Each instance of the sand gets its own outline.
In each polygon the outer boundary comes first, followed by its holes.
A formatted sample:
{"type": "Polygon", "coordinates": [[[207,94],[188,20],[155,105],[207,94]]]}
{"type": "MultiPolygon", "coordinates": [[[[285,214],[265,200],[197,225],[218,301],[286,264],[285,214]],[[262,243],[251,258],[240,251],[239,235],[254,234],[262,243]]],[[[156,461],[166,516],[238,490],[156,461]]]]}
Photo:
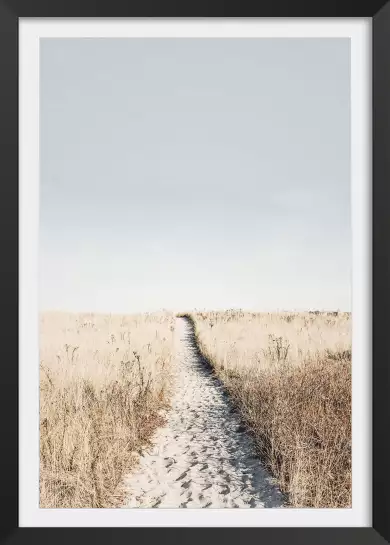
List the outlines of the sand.
{"type": "Polygon", "coordinates": [[[171,409],[166,414],[167,421],[165,426],[157,431],[153,439],[153,446],[140,457],[138,468],[124,479],[128,497],[123,507],[128,508],[138,507],[143,508],[258,508],[283,507],[283,496],[269,473],[265,470],[256,454],[252,439],[243,426],[238,414],[231,405],[220,383],[205,366],[194,347],[194,337],[189,323],[179,317],[176,329],[177,355],[175,366],[174,392],[171,409]]]}

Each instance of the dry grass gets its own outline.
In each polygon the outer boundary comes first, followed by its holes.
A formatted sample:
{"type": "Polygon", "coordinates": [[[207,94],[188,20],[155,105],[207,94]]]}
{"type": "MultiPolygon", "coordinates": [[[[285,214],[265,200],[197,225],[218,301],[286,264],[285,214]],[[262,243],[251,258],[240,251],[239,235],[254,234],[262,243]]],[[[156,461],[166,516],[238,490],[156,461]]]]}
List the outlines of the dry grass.
{"type": "Polygon", "coordinates": [[[123,494],[121,483],[124,475],[137,460],[136,454],[148,441],[155,428],[162,423],[161,409],[166,406],[170,387],[174,319],[173,315],[159,314],[135,316],[94,315],[90,314],[76,315],[61,313],[46,313],[41,315],[40,338],[40,506],[47,508],[91,508],[116,506],[121,502],[123,494]]]}
{"type": "Polygon", "coordinates": [[[349,313],[298,313],[260,314],[230,311],[222,313],[197,313],[193,315],[201,348],[213,363],[217,373],[225,383],[253,434],[262,457],[288,496],[290,504],[295,507],[336,508],[351,506],[351,318],[349,313]]]}

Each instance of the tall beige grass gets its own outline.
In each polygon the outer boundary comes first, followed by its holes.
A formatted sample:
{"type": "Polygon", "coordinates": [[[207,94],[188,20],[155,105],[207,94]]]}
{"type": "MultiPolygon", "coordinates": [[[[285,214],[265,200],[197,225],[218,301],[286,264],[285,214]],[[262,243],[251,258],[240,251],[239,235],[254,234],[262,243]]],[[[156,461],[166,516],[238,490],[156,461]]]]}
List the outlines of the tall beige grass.
{"type": "Polygon", "coordinates": [[[281,488],[286,492],[291,505],[297,507],[351,507],[351,318],[349,313],[248,313],[237,311],[198,313],[192,315],[201,348],[214,364],[217,373],[226,385],[253,434],[262,458],[279,481],[281,488]]]}
{"type": "Polygon", "coordinates": [[[155,428],[162,423],[161,409],[165,407],[169,398],[173,347],[174,316],[166,314],[132,316],[52,313],[43,313],[40,318],[40,505],[47,508],[82,508],[111,507],[120,504],[123,497],[122,480],[124,475],[136,462],[138,454],[147,443],[155,428]]]}

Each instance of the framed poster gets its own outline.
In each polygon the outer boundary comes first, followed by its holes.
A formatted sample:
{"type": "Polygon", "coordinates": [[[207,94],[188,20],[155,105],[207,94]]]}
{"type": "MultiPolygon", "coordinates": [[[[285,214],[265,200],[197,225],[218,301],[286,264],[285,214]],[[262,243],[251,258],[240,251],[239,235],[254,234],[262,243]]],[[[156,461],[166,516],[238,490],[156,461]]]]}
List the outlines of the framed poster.
{"type": "MultiPolygon", "coordinates": [[[[15,15],[5,10],[2,54],[5,77],[3,143],[8,184],[4,184],[4,217],[11,226],[19,186],[19,375],[16,363],[7,366],[4,398],[10,441],[4,455],[7,520],[17,529],[7,539],[29,539],[27,532],[40,532],[39,539],[119,539],[162,536],[189,540],[248,535],[279,540],[378,543],[388,540],[386,486],[386,320],[387,222],[386,217],[387,119],[386,4],[373,19],[234,18],[138,19],[136,11],[118,21],[91,9],[86,19],[67,18],[45,19],[37,4],[35,14],[15,15]],[[370,152],[371,125],[373,129],[373,158],[370,152]],[[374,82],[372,121],[370,104],[374,82]]],[[[17,232],[5,229],[12,257],[11,238],[17,232]]]]}

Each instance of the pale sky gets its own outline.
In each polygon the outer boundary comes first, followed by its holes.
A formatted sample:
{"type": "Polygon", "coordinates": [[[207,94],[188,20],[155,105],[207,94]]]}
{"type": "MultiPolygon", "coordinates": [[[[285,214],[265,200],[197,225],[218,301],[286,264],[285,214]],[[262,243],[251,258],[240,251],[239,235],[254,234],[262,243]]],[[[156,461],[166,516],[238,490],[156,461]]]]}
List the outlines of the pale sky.
{"type": "Polygon", "coordinates": [[[41,181],[40,206],[40,309],[133,313],[164,308],[174,310],[240,308],[257,310],[330,309],[350,310],[351,292],[350,164],[350,45],[347,39],[41,39],[40,116],[41,181]]]}

